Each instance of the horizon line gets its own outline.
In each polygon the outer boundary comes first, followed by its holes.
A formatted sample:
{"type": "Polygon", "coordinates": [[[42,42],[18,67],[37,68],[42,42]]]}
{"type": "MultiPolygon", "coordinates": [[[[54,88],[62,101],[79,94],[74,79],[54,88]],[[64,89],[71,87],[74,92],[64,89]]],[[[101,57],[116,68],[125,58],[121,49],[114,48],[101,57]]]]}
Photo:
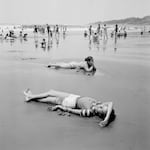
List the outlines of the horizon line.
{"type": "Polygon", "coordinates": [[[58,23],[41,23],[43,24],[37,23],[26,24],[18,23],[0,23],[0,25],[47,25],[45,24],[54,25],[58,25],[56,24],[60,25],[75,26],[84,26],[92,24],[99,22],[104,23],[105,22],[114,21],[123,20],[131,18],[137,18],[141,19],[146,17],[150,17],[150,15],[146,15],[142,17],[132,17],[134,16],[130,17],[121,18],[119,19],[120,18],[116,19],[109,20],[99,21],[93,21],[93,23],[79,24],[75,24],[61,23],[62,24],[58,23]]]}

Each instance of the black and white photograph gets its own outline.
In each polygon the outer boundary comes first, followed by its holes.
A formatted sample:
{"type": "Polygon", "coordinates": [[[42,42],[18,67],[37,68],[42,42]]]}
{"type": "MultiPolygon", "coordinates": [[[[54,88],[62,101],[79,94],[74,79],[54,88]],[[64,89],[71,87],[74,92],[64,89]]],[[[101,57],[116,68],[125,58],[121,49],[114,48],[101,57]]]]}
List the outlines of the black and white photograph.
{"type": "Polygon", "coordinates": [[[150,0],[0,0],[0,104],[0,150],[150,150],[150,0]]]}

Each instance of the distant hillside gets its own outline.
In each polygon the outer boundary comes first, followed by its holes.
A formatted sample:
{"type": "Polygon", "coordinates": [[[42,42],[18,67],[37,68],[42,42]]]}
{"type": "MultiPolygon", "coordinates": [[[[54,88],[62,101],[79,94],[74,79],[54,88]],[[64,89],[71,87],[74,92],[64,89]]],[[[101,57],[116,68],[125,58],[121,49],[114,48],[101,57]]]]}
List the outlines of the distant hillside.
{"type": "Polygon", "coordinates": [[[100,21],[98,22],[92,23],[93,25],[96,24],[103,24],[101,23],[106,24],[123,24],[138,25],[150,25],[150,16],[146,16],[142,18],[134,17],[123,19],[116,20],[104,21],[105,22],[100,21]]]}

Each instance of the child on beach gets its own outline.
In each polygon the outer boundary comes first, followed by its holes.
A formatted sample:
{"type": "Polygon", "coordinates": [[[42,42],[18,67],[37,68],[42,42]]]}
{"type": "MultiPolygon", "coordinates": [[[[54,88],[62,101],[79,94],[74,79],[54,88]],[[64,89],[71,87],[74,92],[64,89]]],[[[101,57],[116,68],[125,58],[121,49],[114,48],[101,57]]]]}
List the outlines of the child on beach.
{"type": "Polygon", "coordinates": [[[26,101],[27,102],[33,101],[37,102],[54,104],[56,106],[50,107],[48,109],[53,111],[58,110],[62,110],[62,111],[71,113],[82,116],[86,117],[97,116],[103,119],[99,124],[102,127],[108,126],[115,118],[115,115],[112,102],[102,102],[98,100],[96,100],[90,97],[84,97],[77,95],[63,92],[52,90],[49,91],[45,93],[37,94],[33,94],[28,88],[24,93],[26,101]]]}
{"type": "Polygon", "coordinates": [[[41,47],[44,48],[46,47],[46,40],[44,38],[41,43],[41,47]]]}
{"type": "Polygon", "coordinates": [[[54,68],[59,69],[57,68],[70,69],[77,69],[79,71],[80,69],[85,71],[86,72],[95,72],[96,70],[94,63],[94,60],[92,56],[87,56],[89,57],[86,57],[84,61],[80,62],[76,62],[62,63],[49,64],[47,67],[50,68],[54,68]]]}
{"type": "Polygon", "coordinates": [[[99,37],[97,32],[96,31],[93,35],[93,42],[96,43],[99,41],[99,37]]]}

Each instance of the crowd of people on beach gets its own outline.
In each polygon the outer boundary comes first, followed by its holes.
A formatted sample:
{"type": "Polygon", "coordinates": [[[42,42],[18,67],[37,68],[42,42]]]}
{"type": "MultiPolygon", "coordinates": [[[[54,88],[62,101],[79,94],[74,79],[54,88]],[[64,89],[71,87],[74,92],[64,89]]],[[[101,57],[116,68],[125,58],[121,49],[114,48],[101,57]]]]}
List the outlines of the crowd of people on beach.
{"type": "MultiPolygon", "coordinates": [[[[116,117],[114,109],[113,102],[112,101],[108,102],[101,102],[101,100],[98,100],[91,97],[82,96],[74,94],[59,91],[53,90],[52,89],[49,91],[45,93],[35,94],[32,93],[30,89],[28,89],[24,91],[25,101],[28,102],[32,102],[30,101],[52,104],[48,108],[49,111],[53,111],[60,110],[64,112],[75,114],[84,117],[89,117],[98,116],[100,119],[99,125],[102,127],[105,127],[109,125],[115,118],[116,117]]],[[[59,44],[59,37],[61,33],[64,37],[66,34],[67,30],[67,26],[61,26],[57,25],[53,26],[46,24],[47,25],[43,26],[34,25],[33,30],[34,38],[35,42],[35,46],[38,47],[39,43],[38,41],[39,37],[39,33],[45,35],[40,42],[41,48],[45,49],[49,44],[53,42],[53,40],[54,36],[56,40],[58,43],[56,44],[59,44]],[[48,43],[47,41],[46,39],[48,39],[48,43]]],[[[93,76],[97,70],[94,59],[92,56],[87,56],[83,61],[77,62],[78,61],[65,62],[49,63],[46,67],[50,69],[55,69],[76,70],[77,72],[81,71],[87,73],[91,73],[93,76]]],[[[102,27],[99,23],[97,27],[98,28],[94,29],[93,28],[91,24],[88,29],[84,32],[84,37],[89,37],[89,44],[92,40],[95,43],[99,43],[102,38],[105,43],[109,39],[108,30],[109,27],[105,24],[102,27]]],[[[3,36],[4,32],[3,31],[0,35],[4,40],[20,38],[26,40],[28,37],[28,33],[24,32],[24,31],[23,27],[19,33],[19,36],[16,36],[14,30],[10,30],[3,36]]],[[[118,38],[122,37],[126,38],[127,36],[126,27],[120,27],[116,24],[114,28],[110,34],[110,38],[115,38],[115,43],[118,38]]]]}
{"type": "Polygon", "coordinates": [[[41,48],[45,49],[47,48],[48,50],[52,47],[53,41],[55,38],[57,47],[59,44],[60,35],[62,34],[63,39],[67,38],[66,37],[67,30],[67,26],[63,25],[64,26],[54,25],[56,26],[51,26],[47,24],[45,25],[47,26],[39,26],[35,25],[33,30],[35,42],[35,46],[37,49],[38,45],[38,35],[40,34],[44,35],[47,34],[47,37],[42,38],[42,41],[40,42],[41,48]],[[49,40],[46,40],[47,39],[49,40]]]}
{"type": "Polygon", "coordinates": [[[25,41],[27,38],[28,33],[24,33],[23,30],[23,28],[20,29],[19,35],[18,36],[15,32],[15,26],[12,30],[12,27],[11,29],[7,28],[5,32],[3,29],[2,27],[2,29],[0,28],[1,29],[0,34],[0,39],[3,40],[14,40],[18,38],[23,38],[25,41]]]}
{"type": "Polygon", "coordinates": [[[59,37],[62,32],[63,37],[62,35],[63,39],[67,38],[66,37],[67,27],[66,25],[60,25],[62,26],[56,25],[51,25],[45,24],[47,25],[35,25],[31,27],[27,27],[21,26],[16,28],[15,26],[8,27],[2,28],[0,26],[0,40],[3,41],[10,41],[11,44],[15,42],[18,39],[20,39],[21,43],[22,41],[26,41],[30,38],[32,38],[32,36],[31,34],[32,32],[35,42],[35,47],[37,48],[39,44],[40,44],[41,48],[46,49],[46,45],[48,50],[49,49],[50,49],[52,45],[53,40],[55,37],[57,46],[58,46],[59,42],[59,37]],[[40,43],[39,39],[43,36],[43,38],[40,43]],[[31,33],[31,28],[32,29],[33,33],[32,31],[31,33]],[[47,38],[48,40],[48,41],[46,40],[47,38]]]}
{"type": "MultiPolygon", "coordinates": [[[[99,23],[96,29],[93,29],[91,24],[89,27],[88,32],[86,31],[85,30],[84,35],[85,37],[89,35],[90,36],[91,36],[95,39],[97,38],[98,41],[98,38],[106,40],[108,39],[108,28],[111,28],[106,26],[108,25],[104,24],[101,28],[101,26],[99,23]]],[[[119,27],[117,23],[114,28],[114,30],[111,30],[110,38],[111,37],[116,37],[114,38],[121,37],[125,37],[126,39],[127,35],[126,27],[119,27]]]]}
{"type": "MultiPolygon", "coordinates": [[[[21,26],[19,30],[18,29],[17,31],[15,25],[12,29],[12,26],[10,30],[8,27],[6,31],[5,32],[3,28],[0,28],[0,41],[10,41],[11,44],[15,42],[16,39],[20,39],[20,42],[25,41],[27,41],[32,36],[28,29],[32,29],[33,37],[34,37],[35,47],[36,48],[40,47],[41,48],[45,51],[46,49],[49,50],[53,48],[54,43],[56,43],[57,48],[60,42],[60,37],[63,37],[63,40],[65,40],[66,36],[70,29],[68,29],[67,25],[52,25],[46,24],[44,25],[33,25],[29,27],[27,27],[21,26]]],[[[128,35],[126,26],[122,26],[117,24],[113,26],[108,26],[105,24],[103,25],[101,24],[96,25],[92,25],[85,27],[88,28],[84,31],[84,37],[87,38],[88,36],[88,44],[89,50],[93,50],[91,49],[95,48],[98,50],[100,50],[102,44],[103,47],[102,48],[104,52],[106,49],[107,42],[109,38],[114,39],[114,50],[116,51],[117,40],[121,38],[121,37],[126,38],[128,35]],[[102,39],[102,43],[101,41],[102,39]]],[[[141,35],[145,34],[145,28],[143,29],[141,29],[140,34],[141,35]]]]}
{"type": "Polygon", "coordinates": [[[117,23],[114,27],[114,28],[113,30],[111,26],[111,30],[109,25],[109,28],[105,23],[104,25],[98,24],[97,27],[90,25],[88,29],[84,31],[84,35],[85,39],[87,36],[89,40],[89,48],[91,51],[92,47],[92,43],[99,51],[100,47],[100,43],[102,42],[100,42],[102,39],[103,43],[102,41],[103,46],[103,50],[105,51],[107,42],[109,38],[109,37],[113,39],[114,37],[114,42],[116,46],[117,40],[117,39],[122,37],[126,38],[127,36],[127,34],[126,27],[122,27],[122,26],[119,27],[117,23]]]}

